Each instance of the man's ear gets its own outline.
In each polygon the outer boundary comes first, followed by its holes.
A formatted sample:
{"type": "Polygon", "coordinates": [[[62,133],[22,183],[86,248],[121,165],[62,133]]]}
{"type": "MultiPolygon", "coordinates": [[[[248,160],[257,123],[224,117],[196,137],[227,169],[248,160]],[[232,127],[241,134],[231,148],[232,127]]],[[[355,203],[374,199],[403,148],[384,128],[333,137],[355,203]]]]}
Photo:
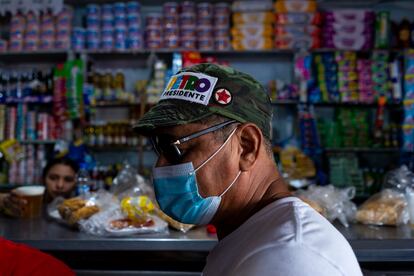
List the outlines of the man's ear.
{"type": "Polygon", "coordinates": [[[261,144],[263,140],[262,134],[259,128],[255,125],[250,123],[246,123],[239,126],[239,133],[238,135],[240,143],[241,150],[240,161],[240,170],[245,171],[249,170],[255,163],[258,157],[259,152],[261,144]]]}

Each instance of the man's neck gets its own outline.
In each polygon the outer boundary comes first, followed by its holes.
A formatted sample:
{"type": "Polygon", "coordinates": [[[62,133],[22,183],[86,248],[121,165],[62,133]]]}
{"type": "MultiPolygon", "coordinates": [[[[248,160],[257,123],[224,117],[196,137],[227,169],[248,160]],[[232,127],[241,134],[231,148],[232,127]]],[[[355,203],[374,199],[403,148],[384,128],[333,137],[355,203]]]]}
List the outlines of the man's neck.
{"type": "Polygon", "coordinates": [[[261,182],[251,197],[245,201],[249,202],[237,211],[237,216],[234,212],[224,215],[223,219],[216,223],[217,235],[220,240],[230,234],[256,213],[269,204],[279,199],[290,196],[292,195],[283,179],[275,168],[268,177],[263,177],[263,175],[251,176],[252,181],[261,180],[261,182]]]}

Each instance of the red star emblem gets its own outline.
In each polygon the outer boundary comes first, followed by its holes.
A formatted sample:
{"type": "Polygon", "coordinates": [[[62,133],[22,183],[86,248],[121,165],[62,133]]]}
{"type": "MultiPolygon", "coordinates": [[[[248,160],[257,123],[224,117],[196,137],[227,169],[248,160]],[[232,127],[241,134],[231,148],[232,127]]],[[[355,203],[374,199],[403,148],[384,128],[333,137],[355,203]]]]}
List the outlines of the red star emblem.
{"type": "Polygon", "coordinates": [[[222,88],[224,89],[220,89],[215,92],[215,98],[218,103],[223,104],[229,104],[231,102],[232,96],[230,92],[226,89],[222,88]]]}

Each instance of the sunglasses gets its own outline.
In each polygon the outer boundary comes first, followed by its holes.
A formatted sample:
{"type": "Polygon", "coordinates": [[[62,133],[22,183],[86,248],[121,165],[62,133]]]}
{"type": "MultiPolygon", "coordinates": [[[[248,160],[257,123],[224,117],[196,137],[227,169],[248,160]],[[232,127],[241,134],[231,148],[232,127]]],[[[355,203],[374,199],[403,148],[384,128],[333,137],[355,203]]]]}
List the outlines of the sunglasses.
{"type": "Polygon", "coordinates": [[[158,156],[162,155],[172,164],[179,164],[183,155],[181,151],[177,146],[184,143],[201,136],[218,130],[223,128],[238,121],[234,120],[230,120],[225,122],[207,128],[184,137],[178,139],[174,141],[169,140],[160,138],[160,137],[155,135],[150,137],[153,147],[158,156]]]}

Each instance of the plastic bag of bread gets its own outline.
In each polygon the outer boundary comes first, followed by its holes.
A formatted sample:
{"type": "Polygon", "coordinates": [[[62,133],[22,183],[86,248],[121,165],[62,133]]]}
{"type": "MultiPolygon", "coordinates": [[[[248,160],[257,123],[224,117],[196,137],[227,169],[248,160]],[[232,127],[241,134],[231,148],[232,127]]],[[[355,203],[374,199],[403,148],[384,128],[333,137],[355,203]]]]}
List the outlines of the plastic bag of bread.
{"type": "Polygon", "coordinates": [[[49,217],[50,217],[60,222],[62,222],[70,226],[76,226],[81,220],[85,220],[89,218],[95,214],[107,208],[110,204],[116,200],[112,195],[104,190],[99,190],[99,191],[85,195],[67,199],[60,197],[57,198],[49,204],[47,210],[49,217]]]}
{"type": "Polygon", "coordinates": [[[337,219],[346,227],[348,227],[350,221],[354,221],[357,208],[356,206],[351,200],[355,195],[355,187],[339,188],[330,185],[324,186],[310,185],[307,190],[299,190],[294,194],[307,203],[331,222],[337,219]]]}
{"type": "Polygon", "coordinates": [[[168,229],[168,224],[160,218],[153,212],[154,208],[154,205],[148,196],[140,195],[138,196],[128,196],[123,198],[121,202],[117,201],[112,202],[108,208],[86,220],[79,221],[79,224],[81,231],[94,235],[101,236],[128,236],[138,234],[163,232],[168,229]]]}
{"type": "Polygon", "coordinates": [[[385,189],[380,192],[375,194],[371,197],[359,207],[356,216],[357,221],[363,224],[380,225],[388,225],[393,226],[401,224],[406,224],[409,219],[409,215],[407,207],[407,203],[403,193],[390,189],[385,189]]]}

